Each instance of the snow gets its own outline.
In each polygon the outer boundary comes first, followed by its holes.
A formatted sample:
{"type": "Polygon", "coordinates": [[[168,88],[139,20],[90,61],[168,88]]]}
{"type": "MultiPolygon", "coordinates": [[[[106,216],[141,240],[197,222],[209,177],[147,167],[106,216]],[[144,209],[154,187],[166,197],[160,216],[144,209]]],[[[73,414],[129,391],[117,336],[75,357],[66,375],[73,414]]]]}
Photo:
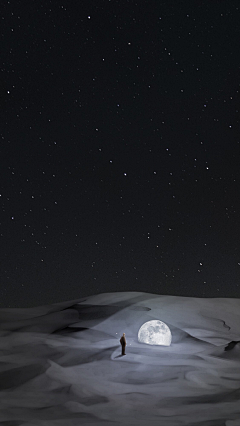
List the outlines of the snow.
{"type": "Polygon", "coordinates": [[[42,426],[126,425],[173,426],[191,425],[198,426],[240,426],[240,299],[202,299],[131,292],[102,294],[68,302],[28,309],[0,309],[0,424],[12,426],[42,426]],[[164,321],[173,333],[171,346],[153,346],[138,342],[138,331],[142,324],[152,320],[164,321]],[[121,347],[119,340],[124,331],[127,339],[126,356],[121,356],[121,347]]]}

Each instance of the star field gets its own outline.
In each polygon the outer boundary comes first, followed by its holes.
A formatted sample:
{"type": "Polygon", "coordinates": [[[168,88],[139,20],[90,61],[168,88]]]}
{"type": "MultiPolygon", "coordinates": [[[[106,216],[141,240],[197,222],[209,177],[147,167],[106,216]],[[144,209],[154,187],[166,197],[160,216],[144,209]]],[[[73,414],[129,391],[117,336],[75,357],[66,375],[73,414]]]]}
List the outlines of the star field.
{"type": "Polygon", "coordinates": [[[239,71],[240,4],[234,0],[230,2],[154,1],[100,0],[62,3],[54,0],[39,2],[5,1],[2,13],[1,40],[1,66],[0,225],[0,307],[24,307],[69,300],[103,292],[122,291],[144,291],[153,293],[199,297],[240,297],[240,200],[239,71]]]}

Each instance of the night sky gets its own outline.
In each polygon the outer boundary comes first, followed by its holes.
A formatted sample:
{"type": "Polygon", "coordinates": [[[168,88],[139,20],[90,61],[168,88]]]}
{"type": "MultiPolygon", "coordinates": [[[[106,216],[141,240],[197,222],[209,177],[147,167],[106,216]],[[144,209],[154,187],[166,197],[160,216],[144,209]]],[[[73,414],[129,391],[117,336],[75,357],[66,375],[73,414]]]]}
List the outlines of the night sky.
{"type": "Polygon", "coordinates": [[[193,297],[240,297],[240,128],[239,124],[240,98],[240,0],[223,1],[195,0],[156,1],[100,0],[64,1],[56,0],[4,1],[1,13],[1,93],[0,198],[1,202],[0,227],[0,307],[28,307],[74,299],[103,292],[134,291],[193,297]]]}

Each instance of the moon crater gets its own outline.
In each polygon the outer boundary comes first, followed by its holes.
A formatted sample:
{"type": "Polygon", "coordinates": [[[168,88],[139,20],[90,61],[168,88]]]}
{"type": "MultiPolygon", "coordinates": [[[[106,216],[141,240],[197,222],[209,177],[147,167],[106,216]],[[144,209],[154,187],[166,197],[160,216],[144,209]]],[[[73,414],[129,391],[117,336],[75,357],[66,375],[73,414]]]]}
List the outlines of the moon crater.
{"type": "Polygon", "coordinates": [[[151,345],[155,345],[170,346],[171,344],[172,337],[171,332],[168,326],[163,322],[159,320],[152,320],[143,324],[140,328],[138,332],[138,342],[143,343],[151,345]]]}

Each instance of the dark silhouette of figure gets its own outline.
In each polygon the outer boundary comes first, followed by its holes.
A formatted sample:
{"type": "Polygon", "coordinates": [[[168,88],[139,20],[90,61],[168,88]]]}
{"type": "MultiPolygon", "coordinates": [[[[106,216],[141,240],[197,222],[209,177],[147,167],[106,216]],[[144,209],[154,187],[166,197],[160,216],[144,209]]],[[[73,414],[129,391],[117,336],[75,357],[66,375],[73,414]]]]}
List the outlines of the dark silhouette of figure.
{"type": "Polygon", "coordinates": [[[127,355],[125,354],[126,342],[125,333],[123,333],[122,338],[121,336],[120,342],[122,346],[122,355],[127,355]]]}

